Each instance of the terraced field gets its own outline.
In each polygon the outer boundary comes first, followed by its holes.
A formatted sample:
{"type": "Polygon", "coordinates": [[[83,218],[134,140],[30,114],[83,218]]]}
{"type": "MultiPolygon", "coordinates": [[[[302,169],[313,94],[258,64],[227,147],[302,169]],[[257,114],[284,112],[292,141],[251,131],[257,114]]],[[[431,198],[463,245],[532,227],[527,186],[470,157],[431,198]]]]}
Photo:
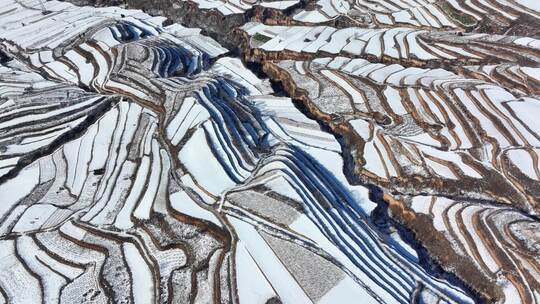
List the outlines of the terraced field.
{"type": "Polygon", "coordinates": [[[127,0],[73,0],[69,1],[3,0],[0,7],[0,303],[540,303],[540,30],[540,4],[532,0],[319,0],[315,1],[127,0]]]}

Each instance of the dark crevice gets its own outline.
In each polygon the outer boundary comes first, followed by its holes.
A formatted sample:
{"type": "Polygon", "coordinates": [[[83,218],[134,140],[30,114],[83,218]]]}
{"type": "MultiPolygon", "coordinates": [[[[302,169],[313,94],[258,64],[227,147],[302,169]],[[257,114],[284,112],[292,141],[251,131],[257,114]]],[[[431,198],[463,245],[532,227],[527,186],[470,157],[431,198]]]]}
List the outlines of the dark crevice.
{"type": "MultiPolygon", "coordinates": [[[[473,289],[463,280],[453,273],[445,270],[442,267],[435,259],[431,257],[428,251],[415,237],[413,231],[392,218],[388,209],[388,204],[383,198],[384,189],[374,184],[364,182],[354,174],[354,161],[348,144],[343,136],[333,131],[327,123],[315,117],[301,100],[292,98],[295,107],[307,117],[317,123],[323,131],[333,135],[339,143],[341,147],[341,155],[344,161],[343,173],[351,185],[359,185],[369,189],[369,199],[378,205],[370,214],[370,218],[380,232],[389,236],[394,229],[403,240],[407,244],[416,251],[419,261],[419,265],[428,273],[437,278],[445,280],[463,290],[477,303],[488,303],[487,299],[483,297],[480,293],[473,289]]],[[[289,97],[281,81],[275,81],[271,80],[272,87],[276,93],[275,95],[289,97]]],[[[252,72],[262,71],[262,65],[257,63],[249,63],[249,67],[252,72]]]]}
{"type": "MultiPolygon", "coordinates": [[[[391,217],[388,207],[388,203],[383,199],[384,190],[380,187],[374,184],[364,182],[354,174],[354,161],[348,144],[343,136],[333,131],[327,123],[316,117],[311,113],[303,101],[296,99],[289,95],[281,81],[276,81],[270,78],[270,82],[275,96],[290,97],[297,109],[308,118],[316,122],[322,130],[334,136],[341,146],[341,155],[344,161],[343,171],[348,181],[351,185],[359,185],[369,189],[369,199],[378,205],[371,213],[370,218],[380,232],[388,236],[395,230],[406,244],[415,250],[418,256],[419,264],[427,273],[437,278],[445,280],[463,290],[477,303],[488,303],[488,300],[470,286],[455,274],[449,271],[445,271],[438,261],[431,257],[428,251],[415,237],[413,231],[408,228],[391,217]]],[[[263,64],[256,62],[244,62],[244,64],[249,70],[260,78],[269,79],[268,75],[263,70],[263,64]]]]}
{"type": "Polygon", "coordinates": [[[392,218],[389,211],[388,204],[383,197],[383,190],[378,186],[370,184],[365,186],[369,189],[369,197],[371,201],[377,203],[377,207],[372,211],[371,218],[373,222],[380,230],[388,235],[391,231],[392,226],[398,234],[401,239],[415,250],[418,256],[419,264],[424,270],[435,277],[447,281],[453,285],[465,290],[469,296],[473,299],[475,303],[488,303],[488,300],[470,286],[455,274],[444,270],[440,264],[430,255],[428,251],[415,237],[412,231],[392,218]]]}
{"type": "Polygon", "coordinates": [[[12,58],[6,53],[1,49],[0,50],[0,64],[4,64],[12,60],[12,58]]]}

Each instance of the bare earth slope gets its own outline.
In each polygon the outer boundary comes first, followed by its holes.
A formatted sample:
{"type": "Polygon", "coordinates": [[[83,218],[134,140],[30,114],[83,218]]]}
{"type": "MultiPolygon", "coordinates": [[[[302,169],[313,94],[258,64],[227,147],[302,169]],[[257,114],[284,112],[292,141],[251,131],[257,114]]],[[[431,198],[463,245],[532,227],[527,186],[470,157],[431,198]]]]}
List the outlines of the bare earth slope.
{"type": "Polygon", "coordinates": [[[322,0],[314,1],[122,0],[73,0],[69,1],[3,0],[0,10],[0,303],[538,303],[540,296],[540,4],[531,0],[322,0]]]}

